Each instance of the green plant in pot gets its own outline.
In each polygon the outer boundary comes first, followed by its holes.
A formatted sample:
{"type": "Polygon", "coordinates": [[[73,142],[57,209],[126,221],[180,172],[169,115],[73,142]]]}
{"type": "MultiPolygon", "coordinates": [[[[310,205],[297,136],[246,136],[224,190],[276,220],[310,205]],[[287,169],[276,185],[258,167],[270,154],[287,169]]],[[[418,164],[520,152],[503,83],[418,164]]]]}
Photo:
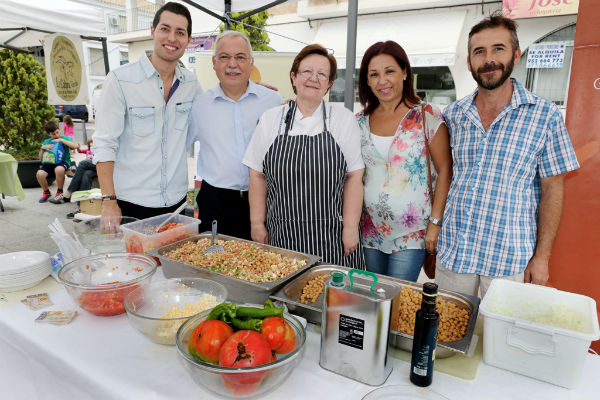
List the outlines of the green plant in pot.
{"type": "Polygon", "coordinates": [[[15,52],[11,50],[0,50],[0,151],[6,152],[14,156],[19,162],[18,174],[23,187],[34,187],[38,185],[35,176],[39,163],[38,157],[41,144],[46,136],[43,126],[45,122],[55,120],[55,111],[53,106],[48,104],[46,73],[44,66],[36,60],[29,54],[15,52]]]}

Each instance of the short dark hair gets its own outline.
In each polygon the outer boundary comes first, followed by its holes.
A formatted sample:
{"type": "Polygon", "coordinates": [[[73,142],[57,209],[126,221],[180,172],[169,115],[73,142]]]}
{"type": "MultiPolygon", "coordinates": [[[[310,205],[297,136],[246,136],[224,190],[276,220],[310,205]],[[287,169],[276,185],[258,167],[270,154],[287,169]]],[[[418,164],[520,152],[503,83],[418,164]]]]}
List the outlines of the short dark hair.
{"type": "Polygon", "coordinates": [[[50,134],[60,128],[59,127],[57,123],[52,121],[49,121],[44,124],[44,128],[46,132],[46,133],[50,134]]]}
{"type": "Polygon", "coordinates": [[[358,84],[359,100],[364,109],[363,111],[365,115],[370,115],[379,106],[379,100],[368,85],[368,67],[371,59],[378,55],[385,54],[392,56],[398,64],[406,73],[406,79],[404,82],[402,96],[398,104],[399,105],[403,102],[409,107],[413,106],[421,101],[420,97],[416,95],[413,82],[413,74],[407,54],[401,46],[394,41],[389,40],[384,42],[378,42],[370,46],[365,52],[360,66],[358,84]]]}
{"type": "Polygon", "coordinates": [[[168,11],[178,15],[182,15],[187,19],[188,23],[187,31],[189,36],[191,36],[192,30],[192,20],[191,15],[187,7],[179,3],[172,2],[168,2],[161,7],[155,14],[152,25],[156,30],[156,26],[159,24],[161,15],[164,11],[168,11]]]}
{"type": "Polygon", "coordinates": [[[502,27],[508,30],[511,35],[511,43],[513,52],[520,48],[517,33],[518,24],[513,20],[504,16],[501,11],[496,11],[489,16],[490,17],[484,19],[472,27],[468,36],[468,53],[470,54],[471,39],[473,35],[487,29],[502,27]]]}
{"type": "Polygon", "coordinates": [[[322,46],[318,44],[312,44],[304,47],[296,56],[293,61],[290,72],[290,81],[291,81],[294,93],[297,93],[296,89],[293,85],[293,81],[291,78],[291,73],[297,74],[301,61],[308,56],[312,54],[322,55],[328,59],[330,65],[329,82],[332,83],[335,79],[337,72],[337,63],[335,57],[327,51],[327,49],[322,46]]]}

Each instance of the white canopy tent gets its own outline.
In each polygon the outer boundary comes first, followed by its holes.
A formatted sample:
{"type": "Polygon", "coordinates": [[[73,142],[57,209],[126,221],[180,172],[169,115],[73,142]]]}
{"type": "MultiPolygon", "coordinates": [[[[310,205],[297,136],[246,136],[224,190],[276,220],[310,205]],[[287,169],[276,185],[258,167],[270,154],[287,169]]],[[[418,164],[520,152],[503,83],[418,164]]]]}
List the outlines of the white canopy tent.
{"type": "Polygon", "coordinates": [[[44,36],[50,33],[61,32],[93,37],[106,37],[104,14],[102,10],[69,0],[30,0],[26,1],[18,0],[1,0],[0,5],[0,47],[16,48],[41,45],[44,36]]]}
{"type": "MultiPolygon", "coordinates": [[[[182,1],[199,9],[214,17],[223,21],[225,25],[225,29],[229,29],[230,24],[233,19],[230,15],[233,12],[238,12],[248,10],[252,10],[234,19],[240,20],[248,16],[285,2],[289,0],[272,0],[268,1],[262,0],[182,0],[182,1]],[[215,13],[210,9],[225,13],[225,17],[215,13]]],[[[348,0],[348,22],[344,29],[347,31],[347,47],[344,53],[350,55],[346,60],[346,86],[344,94],[346,107],[352,110],[354,96],[353,73],[355,65],[356,43],[357,31],[356,27],[357,23],[357,14],[358,0],[348,0]]]]}

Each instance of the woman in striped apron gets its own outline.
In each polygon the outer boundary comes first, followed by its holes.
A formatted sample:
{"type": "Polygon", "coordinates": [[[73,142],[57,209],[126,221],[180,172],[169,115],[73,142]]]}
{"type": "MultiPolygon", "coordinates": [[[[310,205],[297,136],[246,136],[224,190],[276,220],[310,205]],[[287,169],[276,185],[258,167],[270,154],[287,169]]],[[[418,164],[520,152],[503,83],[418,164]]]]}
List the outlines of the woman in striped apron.
{"type": "Polygon", "coordinates": [[[318,45],[308,45],[296,56],[290,74],[291,79],[297,98],[287,104],[267,111],[261,117],[244,157],[244,162],[250,169],[250,182],[249,193],[252,240],[275,246],[320,256],[322,262],[356,268],[364,269],[364,260],[359,238],[359,224],[362,206],[362,179],[364,167],[360,151],[360,133],[354,114],[345,108],[327,103],[323,99],[335,78],[337,66],[334,57],[328,54],[326,49],[318,45]]]}

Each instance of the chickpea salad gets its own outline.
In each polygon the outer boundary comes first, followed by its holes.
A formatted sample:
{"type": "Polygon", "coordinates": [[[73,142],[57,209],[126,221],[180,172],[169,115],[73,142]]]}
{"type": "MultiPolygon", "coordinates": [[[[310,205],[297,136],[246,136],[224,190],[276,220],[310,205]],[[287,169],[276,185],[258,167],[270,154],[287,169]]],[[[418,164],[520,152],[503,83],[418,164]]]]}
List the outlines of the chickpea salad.
{"type": "Polygon", "coordinates": [[[211,240],[206,238],[195,241],[187,241],[176,248],[162,255],[174,260],[191,264],[213,271],[251,282],[263,283],[277,281],[296,271],[306,265],[305,261],[286,257],[274,252],[264,250],[260,247],[252,243],[232,240],[216,240],[215,244],[223,246],[225,250],[223,253],[202,254],[210,246],[211,240]]]}

